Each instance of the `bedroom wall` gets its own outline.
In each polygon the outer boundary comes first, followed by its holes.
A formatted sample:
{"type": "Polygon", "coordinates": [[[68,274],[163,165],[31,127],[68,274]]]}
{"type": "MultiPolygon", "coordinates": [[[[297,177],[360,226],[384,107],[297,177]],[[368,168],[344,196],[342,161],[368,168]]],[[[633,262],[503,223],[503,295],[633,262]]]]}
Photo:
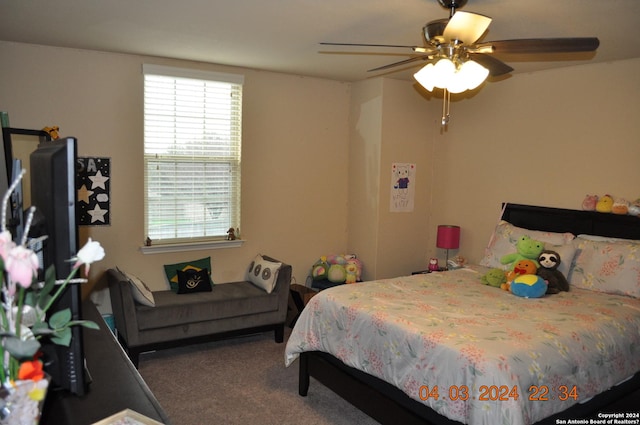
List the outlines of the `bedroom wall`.
{"type": "Polygon", "coordinates": [[[12,127],[39,129],[48,125],[59,125],[62,135],[78,137],[80,156],[110,157],[112,161],[111,192],[111,226],[81,227],[81,243],[90,237],[101,242],[107,253],[105,260],[93,266],[91,286],[96,285],[96,278],[108,267],[118,266],[144,279],[152,289],[165,289],[162,264],[212,256],[214,280],[221,282],[241,280],[251,259],[258,253],[268,254],[292,263],[296,281],[303,283],[312,262],[322,253],[345,250],[347,243],[347,183],[348,125],[350,84],[334,81],[206,64],[147,57],[55,48],[7,42],[0,42],[0,110],[9,112],[12,127]],[[144,62],[176,66],[185,66],[224,72],[239,72],[245,75],[243,139],[243,211],[241,233],[246,242],[241,248],[144,255],[138,250],[145,238],[143,230],[143,144],[142,107],[143,84],[141,67],[144,62]]]}
{"type": "Polygon", "coordinates": [[[391,79],[384,79],[383,123],[382,130],[383,141],[381,152],[379,215],[379,232],[377,253],[378,269],[377,278],[389,278],[421,269],[421,265],[427,263],[428,239],[428,229],[433,226],[430,215],[433,171],[433,152],[434,140],[429,136],[430,118],[433,112],[432,107],[410,83],[391,79]],[[415,178],[408,183],[415,189],[412,212],[393,212],[390,207],[392,187],[391,166],[395,163],[407,163],[415,165],[415,178]]]}
{"type": "Polygon", "coordinates": [[[383,79],[372,79],[353,84],[351,92],[350,111],[350,139],[349,152],[350,164],[349,168],[348,215],[348,252],[356,254],[365,264],[363,275],[363,280],[369,280],[377,275],[377,260],[378,232],[380,193],[380,177],[382,138],[383,79]]]}
{"type": "Polygon", "coordinates": [[[348,237],[349,251],[357,254],[364,264],[363,280],[386,278],[409,273],[424,263],[428,240],[430,188],[431,182],[431,153],[433,142],[425,134],[428,127],[429,105],[408,82],[389,79],[372,79],[353,84],[351,99],[351,133],[349,171],[349,204],[348,237]],[[391,168],[393,163],[409,163],[415,165],[415,177],[409,182],[415,189],[414,206],[410,212],[390,212],[390,199],[392,180],[391,168]]]}
{"type": "Polygon", "coordinates": [[[460,254],[475,262],[481,258],[493,228],[499,216],[501,202],[508,202],[580,209],[582,200],[586,194],[621,196],[631,200],[640,198],[640,166],[640,122],[636,113],[640,110],[640,58],[619,62],[583,65],[527,74],[516,74],[504,81],[486,84],[474,98],[454,102],[451,107],[452,116],[448,131],[434,136],[437,161],[433,162],[435,177],[433,207],[435,222],[449,221],[462,227],[460,254]]]}
{"type": "Polygon", "coordinates": [[[118,265],[145,279],[156,290],[163,285],[161,264],[212,255],[214,271],[220,282],[238,279],[252,256],[261,251],[292,262],[297,282],[303,283],[311,263],[321,254],[348,250],[377,259],[369,263],[370,279],[426,267],[426,258],[435,254],[444,260],[444,254],[435,249],[435,230],[438,223],[458,224],[463,228],[460,253],[475,261],[480,258],[503,201],[578,208],[585,193],[612,194],[637,199],[640,123],[634,115],[639,109],[640,59],[604,64],[590,64],[530,74],[518,74],[498,83],[488,83],[472,97],[453,102],[448,130],[442,131],[439,124],[441,99],[423,94],[411,83],[384,79],[363,81],[355,84],[207,64],[0,42],[0,64],[0,110],[8,111],[13,127],[38,128],[56,123],[64,134],[80,138],[79,155],[112,157],[112,226],[82,228],[82,236],[100,240],[107,250],[107,258],[92,268],[93,281],[105,268],[118,265]],[[184,65],[225,72],[238,70],[246,75],[243,174],[243,235],[248,241],[242,248],[143,256],[138,249],[143,240],[142,193],[142,85],[141,64],[146,61],[176,66],[184,65]],[[417,162],[419,179],[425,178],[417,195],[420,218],[403,221],[388,213],[388,165],[401,162],[417,162]],[[412,260],[394,270],[399,258],[412,260]],[[365,119],[348,118],[357,112],[365,119]],[[359,161],[367,168],[360,174],[359,161]],[[367,215],[360,214],[365,204],[367,215]]]}

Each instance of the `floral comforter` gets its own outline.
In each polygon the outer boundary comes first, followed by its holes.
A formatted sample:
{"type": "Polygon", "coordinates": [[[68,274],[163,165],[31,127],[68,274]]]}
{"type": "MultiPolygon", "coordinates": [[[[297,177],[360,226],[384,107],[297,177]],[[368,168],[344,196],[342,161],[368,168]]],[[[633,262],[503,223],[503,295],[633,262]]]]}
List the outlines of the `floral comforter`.
{"type": "Polygon", "coordinates": [[[313,297],[298,320],[286,346],[285,363],[288,367],[303,351],[320,351],[330,353],[346,364],[389,382],[442,415],[471,425],[530,424],[592,397],[640,371],[640,299],[578,289],[536,299],[519,298],[507,292],[480,283],[480,277],[487,269],[475,265],[465,269],[338,286],[324,291],[313,297]]]}

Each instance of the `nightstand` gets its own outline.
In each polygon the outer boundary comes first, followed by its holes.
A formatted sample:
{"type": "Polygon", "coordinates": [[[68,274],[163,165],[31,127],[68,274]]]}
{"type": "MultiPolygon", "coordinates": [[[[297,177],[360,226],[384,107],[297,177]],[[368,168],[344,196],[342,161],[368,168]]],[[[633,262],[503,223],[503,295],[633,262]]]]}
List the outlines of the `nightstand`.
{"type": "Polygon", "coordinates": [[[345,284],[343,283],[335,283],[328,280],[314,280],[312,283],[310,288],[306,286],[297,284],[292,284],[290,287],[290,297],[287,321],[291,324],[288,325],[293,328],[302,311],[311,298],[319,292],[326,289],[345,284]]]}
{"type": "MultiPolygon", "coordinates": [[[[425,270],[415,271],[411,273],[412,275],[421,274],[428,274],[432,272],[432,271],[427,269],[425,270]]],[[[447,269],[445,268],[440,268],[436,271],[440,272],[447,271],[447,269]]]]}
{"type": "Polygon", "coordinates": [[[306,305],[313,296],[317,294],[317,291],[302,285],[296,284],[292,284],[290,287],[290,292],[289,313],[287,318],[290,328],[294,327],[295,323],[306,305]]]}
{"type": "Polygon", "coordinates": [[[332,282],[328,280],[314,280],[311,285],[311,287],[320,291],[320,290],[324,290],[333,287],[345,284],[344,282],[338,283],[332,282]]]}

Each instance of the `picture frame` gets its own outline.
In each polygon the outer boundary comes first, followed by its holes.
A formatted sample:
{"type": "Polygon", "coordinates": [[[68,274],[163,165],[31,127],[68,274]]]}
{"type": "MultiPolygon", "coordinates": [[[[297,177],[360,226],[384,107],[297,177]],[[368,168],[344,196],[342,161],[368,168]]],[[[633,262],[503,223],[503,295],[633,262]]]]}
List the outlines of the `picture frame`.
{"type": "Polygon", "coordinates": [[[164,424],[141,414],[133,410],[129,409],[124,410],[106,418],[94,423],[93,425],[164,425],[164,424]]]}

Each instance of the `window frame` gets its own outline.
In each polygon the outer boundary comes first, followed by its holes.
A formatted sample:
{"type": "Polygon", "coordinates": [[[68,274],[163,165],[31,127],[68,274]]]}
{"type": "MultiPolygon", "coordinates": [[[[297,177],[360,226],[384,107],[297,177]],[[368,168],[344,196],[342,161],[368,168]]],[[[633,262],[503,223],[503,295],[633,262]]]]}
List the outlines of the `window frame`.
{"type": "MultiPolygon", "coordinates": [[[[168,153],[163,156],[175,164],[195,164],[202,166],[229,163],[230,176],[228,192],[223,202],[229,205],[228,222],[232,223],[230,227],[239,227],[241,214],[241,150],[242,138],[241,134],[242,116],[242,95],[244,76],[239,74],[232,74],[148,64],[143,64],[143,98],[146,103],[147,85],[147,76],[149,75],[179,79],[193,79],[201,81],[211,81],[216,83],[226,83],[240,87],[231,88],[239,95],[235,107],[238,111],[234,118],[234,113],[230,111],[230,129],[236,129],[234,135],[229,135],[235,142],[230,144],[230,155],[213,158],[209,161],[206,156],[194,156],[190,159],[168,153]]],[[[150,192],[148,165],[150,161],[157,161],[156,154],[148,154],[149,142],[147,131],[147,119],[149,115],[145,103],[143,107],[144,125],[143,157],[144,161],[144,230],[147,241],[141,249],[143,253],[169,252],[178,251],[222,248],[239,246],[244,242],[240,239],[229,241],[225,234],[206,236],[203,228],[203,234],[195,236],[179,237],[169,237],[153,240],[149,240],[149,213],[150,203],[148,197],[150,192]]],[[[200,118],[203,122],[206,118],[203,114],[200,118]]],[[[202,148],[207,144],[201,143],[202,148]]],[[[204,133],[201,140],[205,140],[204,133]]],[[[183,143],[177,146],[185,146],[183,143]]],[[[157,177],[156,182],[161,179],[157,177]]]]}

